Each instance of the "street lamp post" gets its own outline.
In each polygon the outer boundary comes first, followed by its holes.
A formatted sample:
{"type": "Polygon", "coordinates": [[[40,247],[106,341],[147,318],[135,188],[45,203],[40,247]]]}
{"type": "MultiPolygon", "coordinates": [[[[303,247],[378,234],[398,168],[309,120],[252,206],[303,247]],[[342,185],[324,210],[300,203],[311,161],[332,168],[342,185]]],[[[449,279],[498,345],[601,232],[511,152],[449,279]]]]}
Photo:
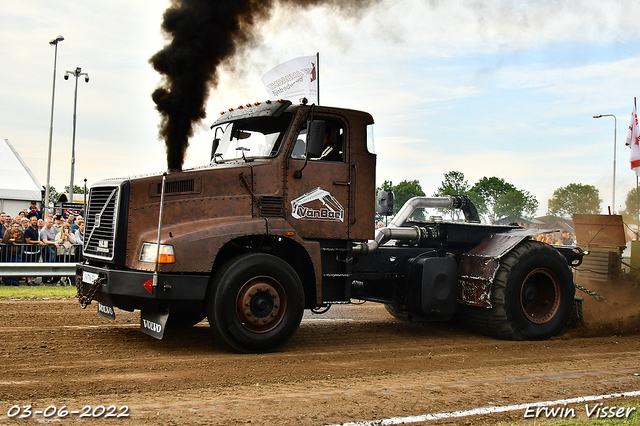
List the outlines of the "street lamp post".
{"type": "Polygon", "coordinates": [[[86,73],[82,73],[80,67],[76,67],[75,71],[66,71],[64,77],[65,81],[69,79],[69,75],[72,75],[76,77],[74,97],[73,129],[72,142],[71,172],[70,178],[69,193],[69,198],[68,202],[73,203],[74,174],[75,160],[75,139],[76,135],[77,99],[78,77],[85,75],[85,82],[88,83],[89,81],[89,75],[86,73]]]}
{"type": "Polygon", "coordinates": [[[55,89],[55,85],[57,62],[57,53],[58,43],[64,40],[64,36],[60,35],[53,39],[48,43],[55,46],[54,60],[53,79],[52,99],[51,106],[50,128],[49,133],[48,158],[47,169],[47,175],[45,193],[44,207],[44,211],[45,215],[48,214],[50,183],[51,156],[52,150],[52,141],[53,127],[54,109],[55,89]]]}
{"type": "Polygon", "coordinates": [[[612,213],[615,213],[615,187],[616,165],[616,145],[617,123],[617,119],[615,115],[611,114],[600,114],[592,116],[595,119],[609,116],[614,118],[614,146],[613,169],[613,178],[612,199],[612,213]]]}

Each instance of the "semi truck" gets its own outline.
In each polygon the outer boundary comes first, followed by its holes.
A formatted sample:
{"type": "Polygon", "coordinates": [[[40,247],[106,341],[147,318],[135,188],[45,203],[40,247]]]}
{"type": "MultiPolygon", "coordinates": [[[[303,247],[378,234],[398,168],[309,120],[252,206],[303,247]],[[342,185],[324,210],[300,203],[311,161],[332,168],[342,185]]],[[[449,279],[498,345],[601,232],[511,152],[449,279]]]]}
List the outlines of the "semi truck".
{"type": "Polygon", "coordinates": [[[216,341],[235,351],[247,353],[272,352],[288,342],[299,328],[305,309],[321,314],[333,304],[344,304],[355,300],[382,303],[393,317],[405,321],[447,321],[461,311],[474,331],[500,339],[523,340],[545,339],[560,333],[570,320],[575,296],[572,268],[580,264],[584,253],[577,247],[547,245],[534,239],[539,231],[521,227],[481,224],[474,203],[464,195],[441,197],[415,197],[406,203],[387,226],[375,229],[376,205],[385,210],[387,201],[376,196],[376,156],[373,152],[373,119],[369,112],[276,100],[243,105],[222,112],[213,125],[212,157],[201,167],[173,170],[151,175],[100,181],[91,186],[86,211],[83,259],[76,271],[77,296],[83,309],[95,299],[99,315],[115,320],[115,307],[128,311],[140,310],[140,330],[161,340],[167,328],[189,327],[207,319],[216,341]],[[426,209],[459,209],[465,220],[456,221],[418,214],[426,209]]]}

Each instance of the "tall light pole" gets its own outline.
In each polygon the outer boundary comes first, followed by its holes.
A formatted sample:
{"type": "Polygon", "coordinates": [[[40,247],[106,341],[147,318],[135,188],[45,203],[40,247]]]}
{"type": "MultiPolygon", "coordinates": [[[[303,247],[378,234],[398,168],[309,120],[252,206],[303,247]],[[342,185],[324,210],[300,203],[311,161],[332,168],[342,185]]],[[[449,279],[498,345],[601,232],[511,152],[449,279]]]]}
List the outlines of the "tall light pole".
{"type": "Polygon", "coordinates": [[[85,82],[88,83],[89,81],[89,75],[86,73],[82,73],[80,67],[76,67],[75,71],[66,71],[64,77],[65,81],[69,79],[69,75],[72,75],[76,77],[74,99],[73,127],[72,146],[71,168],[71,172],[69,190],[69,198],[68,202],[73,203],[74,174],[75,160],[75,145],[77,108],[77,99],[78,77],[85,76],[85,82]]]}
{"type": "Polygon", "coordinates": [[[592,116],[595,119],[610,116],[614,118],[614,146],[613,169],[613,177],[612,200],[612,212],[610,213],[615,213],[615,187],[616,165],[616,145],[617,123],[617,119],[615,115],[611,114],[601,114],[592,116]]]}
{"type": "Polygon", "coordinates": [[[48,43],[55,46],[54,60],[53,79],[53,83],[51,107],[51,112],[49,136],[48,157],[46,186],[45,190],[44,211],[45,215],[48,214],[50,183],[51,156],[52,148],[53,121],[54,115],[55,84],[56,79],[57,57],[57,53],[58,43],[64,40],[64,36],[60,35],[53,39],[48,43]]]}

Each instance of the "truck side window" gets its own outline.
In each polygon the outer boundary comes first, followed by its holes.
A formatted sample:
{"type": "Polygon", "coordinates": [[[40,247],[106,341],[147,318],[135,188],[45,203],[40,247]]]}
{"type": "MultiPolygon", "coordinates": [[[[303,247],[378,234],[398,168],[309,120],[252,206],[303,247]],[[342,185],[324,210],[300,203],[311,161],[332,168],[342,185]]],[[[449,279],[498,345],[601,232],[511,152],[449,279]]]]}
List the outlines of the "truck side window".
{"type": "MultiPolygon", "coordinates": [[[[326,122],[324,146],[321,156],[317,158],[310,158],[310,160],[341,162],[345,162],[345,143],[346,133],[344,125],[340,121],[323,118],[326,122]]],[[[305,121],[300,127],[295,145],[291,157],[298,159],[305,159],[305,150],[307,131],[305,121]]]]}
{"type": "Polygon", "coordinates": [[[305,159],[306,138],[307,132],[306,126],[299,131],[298,135],[291,157],[295,159],[305,159]]]}

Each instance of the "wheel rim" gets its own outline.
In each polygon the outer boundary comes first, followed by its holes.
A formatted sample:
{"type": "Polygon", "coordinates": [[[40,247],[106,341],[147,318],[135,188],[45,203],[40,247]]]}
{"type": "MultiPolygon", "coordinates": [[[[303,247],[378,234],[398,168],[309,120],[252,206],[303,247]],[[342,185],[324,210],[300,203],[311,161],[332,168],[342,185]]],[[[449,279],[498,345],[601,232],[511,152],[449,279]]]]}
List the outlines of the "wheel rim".
{"type": "Polygon", "coordinates": [[[522,284],[520,295],[520,302],[522,310],[529,321],[538,324],[543,324],[551,320],[558,311],[560,303],[560,284],[558,278],[550,271],[546,269],[536,269],[530,273],[525,279],[522,284]]]}
{"type": "Polygon", "coordinates": [[[239,321],[245,329],[255,333],[266,333],[276,328],[283,318],[286,310],[287,302],[286,293],[280,283],[272,277],[263,276],[255,277],[248,281],[243,285],[238,293],[236,301],[236,315],[239,321]]]}

